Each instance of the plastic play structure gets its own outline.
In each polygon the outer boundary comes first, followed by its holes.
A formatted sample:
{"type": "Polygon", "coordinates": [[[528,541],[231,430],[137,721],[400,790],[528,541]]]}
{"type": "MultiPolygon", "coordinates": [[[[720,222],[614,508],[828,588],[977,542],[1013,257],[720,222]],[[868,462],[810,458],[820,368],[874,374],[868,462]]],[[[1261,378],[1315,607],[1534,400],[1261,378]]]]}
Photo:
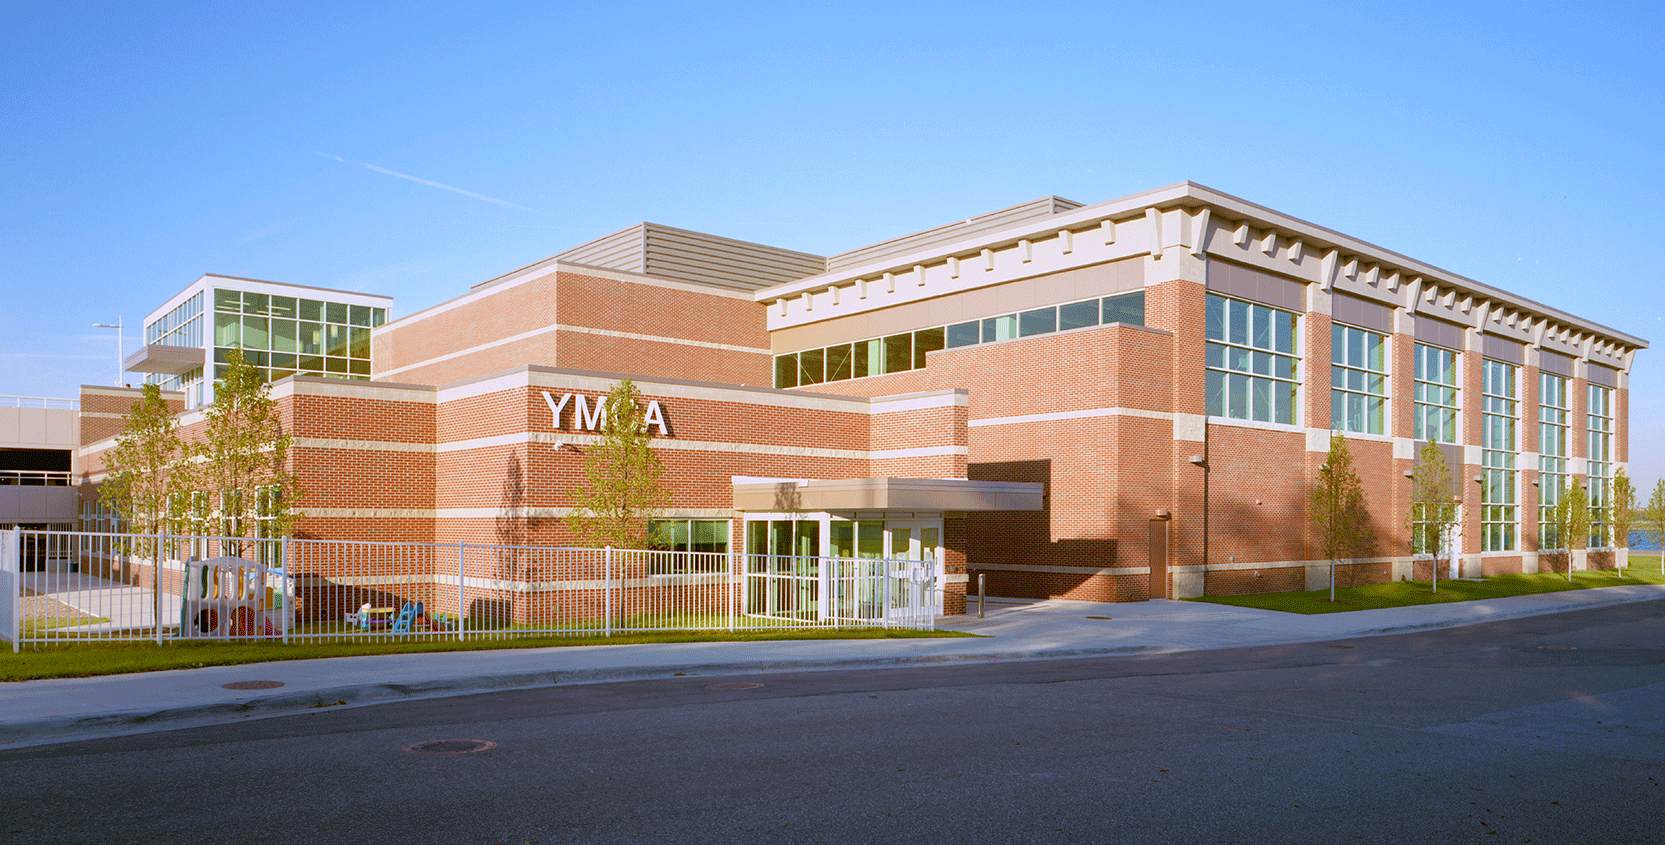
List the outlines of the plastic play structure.
{"type": "Polygon", "coordinates": [[[412,632],[413,626],[420,625],[431,631],[448,630],[450,626],[443,620],[431,619],[426,615],[423,602],[405,602],[396,615],[393,607],[375,607],[368,603],[363,604],[356,613],[347,613],[344,617],[345,622],[364,631],[395,634],[407,634],[412,632]]]}
{"type": "Polygon", "coordinates": [[[287,577],[283,569],[264,566],[237,557],[220,557],[207,560],[185,561],[185,579],[180,612],[180,636],[187,638],[219,638],[281,636],[294,625],[294,601],[292,591],[283,590],[287,577]],[[289,593],[289,602],[285,602],[285,592],[289,593]]]}

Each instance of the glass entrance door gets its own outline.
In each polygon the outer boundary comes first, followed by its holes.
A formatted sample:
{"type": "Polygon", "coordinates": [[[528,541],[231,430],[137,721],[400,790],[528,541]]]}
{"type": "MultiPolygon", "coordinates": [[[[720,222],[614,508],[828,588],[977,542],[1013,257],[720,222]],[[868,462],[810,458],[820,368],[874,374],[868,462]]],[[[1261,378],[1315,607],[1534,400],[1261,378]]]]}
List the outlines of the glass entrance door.
{"type": "Polygon", "coordinates": [[[941,523],[937,520],[891,520],[886,523],[887,557],[890,561],[887,574],[889,601],[886,615],[916,617],[924,613],[941,614],[940,592],[935,588],[940,582],[940,551],[941,523]]]}
{"type": "Polygon", "coordinates": [[[820,520],[762,519],[747,521],[747,611],[769,616],[805,620],[816,620],[820,611],[820,520]]]}

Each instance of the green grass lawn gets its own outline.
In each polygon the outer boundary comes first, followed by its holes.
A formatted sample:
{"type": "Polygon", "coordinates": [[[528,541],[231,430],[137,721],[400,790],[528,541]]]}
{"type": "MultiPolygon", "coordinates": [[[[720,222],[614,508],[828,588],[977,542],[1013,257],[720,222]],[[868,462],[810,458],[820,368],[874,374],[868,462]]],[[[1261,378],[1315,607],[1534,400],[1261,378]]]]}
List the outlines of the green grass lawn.
{"type": "Polygon", "coordinates": [[[1428,581],[1399,582],[1340,588],[1336,589],[1336,602],[1329,601],[1329,590],[1232,596],[1206,596],[1188,600],[1305,614],[1332,613],[1381,608],[1477,600],[1587,588],[1643,584],[1665,584],[1659,553],[1648,554],[1632,554],[1631,563],[1622,576],[1614,570],[1576,571],[1570,584],[1564,574],[1504,575],[1477,581],[1440,579],[1437,593],[1431,592],[1428,581]]]}
{"type": "Polygon", "coordinates": [[[78,677],[291,660],[367,655],[485,650],[492,649],[663,643],[922,638],[975,636],[954,631],[921,631],[875,628],[848,628],[840,629],[720,631],[617,634],[609,638],[593,636],[521,636],[499,639],[414,641],[380,638],[321,644],[289,644],[261,642],[212,642],[178,641],[165,644],[88,642],[64,645],[26,645],[16,654],[0,642],[0,681],[21,681],[48,678],[78,677]]]}

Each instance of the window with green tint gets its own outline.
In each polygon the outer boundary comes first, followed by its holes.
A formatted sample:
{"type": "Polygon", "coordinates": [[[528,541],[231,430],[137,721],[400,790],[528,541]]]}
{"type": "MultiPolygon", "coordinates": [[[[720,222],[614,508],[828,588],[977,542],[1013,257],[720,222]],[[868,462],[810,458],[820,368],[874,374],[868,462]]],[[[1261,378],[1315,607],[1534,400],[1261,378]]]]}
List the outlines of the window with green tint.
{"type": "Polygon", "coordinates": [[[221,313],[215,315],[216,319],[215,330],[215,345],[223,347],[234,347],[241,344],[241,319],[238,315],[221,313]]]}
{"type": "Polygon", "coordinates": [[[1294,314],[1260,305],[1208,294],[1206,298],[1205,407],[1206,414],[1249,420],[1293,424],[1297,386],[1297,359],[1292,355],[1294,314]]]}
{"type": "Polygon", "coordinates": [[[1100,304],[1098,300],[1090,300],[1066,305],[1058,307],[1058,327],[1059,331],[1095,326],[1100,323],[1100,304]]]}
{"type": "Polygon", "coordinates": [[[981,330],[979,321],[958,324],[947,327],[946,334],[946,348],[956,348],[966,346],[975,345],[981,342],[981,330]]]}
{"type": "Polygon", "coordinates": [[[357,359],[369,359],[371,355],[371,332],[370,328],[350,327],[349,351],[350,357],[357,359]]]}
{"type": "Polygon", "coordinates": [[[294,318],[296,314],[296,297],[274,295],[270,299],[270,316],[280,318],[294,318]]]}
{"type": "Polygon", "coordinates": [[[853,377],[859,378],[881,374],[881,365],[883,361],[882,346],[880,339],[874,339],[854,343],[852,351],[852,367],[853,377]]]}
{"type": "Polygon", "coordinates": [[[323,303],[315,300],[302,299],[298,301],[297,314],[299,319],[317,322],[322,322],[324,318],[324,312],[323,303]]]}
{"type": "Polygon", "coordinates": [[[298,357],[297,369],[313,373],[321,373],[325,368],[324,359],[320,356],[312,355],[302,355],[298,357]]]}
{"type": "Polygon", "coordinates": [[[325,329],[326,341],[325,354],[331,356],[347,357],[348,349],[348,331],[346,326],[330,324],[326,324],[325,329]]]}
{"type": "Polygon", "coordinates": [[[379,308],[374,308],[372,315],[372,327],[378,327],[384,324],[385,320],[385,309],[379,308]]]}
{"type": "Polygon", "coordinates": [[[1331,427],[1336,430],[1376,434],[1385,434],[1385,406],[1387,385],[1385,335],[1335,322],[1331,328],[1332,352],[1332,368],[1331,427]]]}
{"type": "Polygon", "coordinates": [[[1051,307],[1023,312],[1019,315],[1019,336],[1030,336],[1055,332],[1057,328],[1056,308],[1051,307]]]}
{"type": "Polygon", "coordinates": [[[775,388],[781,388],[797,387],[797,357],[796,353],[777,356],[775,360],[775,388]]]}
{"type": "Polygon", "coordinates": [[[307,322],[299,322],[297,326],[299,352],[306,354],[321,355],[324,351],[324,327],[321,323],[307,322]]]}
{"type": "Polygon", "coordinates": [[[1453,443],[1457,441],[1457,427],[1459,394],[1456,351],[1425,344],[1416,344],[1414,348],[1415,367],[1413,377],[1413,438],[1453,443]]]}
{"type": "Polygon", "coordinates": [[[271,348],[276,351],[287,352],[298,352],[298,339],[297,326],[294,320],[272,319],[271,324],[271,348]]]}
{"type": "Polygon", "coordinates": [[[244,291],[242,298],[242,309],[245,314],[264,316],[268,314],[269,306],[269,296],[265,294],[255,293],[244,291]]]}
{"type": "Polygon", "coordinates": [[[890,373],[907,371],[912,368],[912,334],[908,333],[883,338],[884,358],[884,373],[890,373]]]}
{"type": "Polygon", "coordinates": [[[241,292],[233,290],[216,289],[214,293],[215,311],[241,313],[241,292]]]}
{"type": "Polygon", "coordinates": [[[798,379],[800,385],[820,384],[824,379],[824,349],[819,349],[801,351],[798,355],[799,362],[798,379]]]}
{"type": "Polygon", "coordinates": [[[1481,493],[1482,551],[1511,551],[1516,549],[1517,528],[1516,475],[1517,424],[1518,404],[1516,397],[1517,368],[1508,363],[1487,359],[1482,361],[1482,476],[1481,493]]]}
{"type": "Polygon", "coordinates": [[[332,358],[325,358],[325,371],[331,373],[346,373],[348,370],[348,361],[344,358],[332,358]]]}
{"type": "Polygon", "coordinates": [[[1016,337],[1017,323],[1016,315],[1007,315],[982,320],[982,343],[988,343],[1012,339],[1016,337]]]}
{"type": "Polygon", "coordinates": [[[269,348],[268,323],[267,317],[245,316],[242,319],[242,344],[245,348],[263,350],[269,348]]]}
{"type": "Polygon", "coordinates": [[[1102,323],[1118,323],[1145,326],[1145,295],[1143,290],[1109,297],[1102,299],[1102,323]]]}
{"type": "Polygon", "coordinates": [[[354,326],[367,327],[371,326],[371,310],[369,306],[357,305],[350,305],[349,312],[349,323],[354,326]]]}
{"type": "Polygon", "coordinates": [[[944,349],[944,328],[934,328],[921,330],[914,333],[914,369],[926,367],[926,352],[944,349]]]}
{"type": "Polygon", "coordinates": [[[297,358],[296,354],[286,353],[278,353],[274,352],[270,357],[272,366],[282,368],[293,370],[296,366],[297,358]]]}
{"type": "Polygon", "coordinates": [[[371,368],[371,362],[367,360],[354,359],[349,361],[349,372],[361,375],[369,375],[371,368]]]}
{"type": "Polygon", "coordinates": [[[828,347],[825,351],[826,381],[833,381],[846,380],[852,377],[851,345],[839,345],[838,346],[828,347]]]}
{"type": "Polygon", "coordinates": [[[1597,384],[1587,384],[1586,404],[1587,420],[1587,476],[1591,522],[1588,546],[1594,548],[1608,545],[1611,516],[1611,487],[1613,471],[1612,441],[1614,417],[1612,402],[1613,390],[1597,384]]]}
{"type": "Polygon", "coordinates": [[[348,321],[348,307],[345,303],[325,302],[326,322],[340,324],[346,324],[348,321]]]}
{"type": "Polygon", "coordinates": [[[1538,439],[1540,483],[1538,492],[1539,504],[1539,549],[1562,548],[1552,523],[1554,510],[1568,482],[1568,470],[1570,415],[1569,380],[1549,372],[1539,372],[1539,435],[1538,439]]]}

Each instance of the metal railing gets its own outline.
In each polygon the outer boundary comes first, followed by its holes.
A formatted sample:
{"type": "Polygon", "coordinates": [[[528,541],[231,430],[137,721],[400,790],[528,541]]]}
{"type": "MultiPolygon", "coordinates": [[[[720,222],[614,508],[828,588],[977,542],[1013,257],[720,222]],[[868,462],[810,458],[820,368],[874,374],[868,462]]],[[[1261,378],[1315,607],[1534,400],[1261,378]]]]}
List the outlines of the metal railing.
{"type": "Polygon", "coordinates": [[[0,407],[39,408],[76,410],[79,406],[79,401],[75,399],[5,395],[0,395],[0,407]]]}
{"type": "Polygon", "coordinates": [[[72,474],[66,471],[0,470],[0,486],[71,486],[72,474]]]}
{"type": "Polygon", "coordinates": [[[414,543],[139,535],[64,531],[0,530],[0,634],[15,644],[193,639],[313,641],[353,641],[369,638],[454,639],[600,635],[656,631],[875,626],[933,629],[939,608],[933,562],[635,550],[504,546],[462,543],[414,543]]]}

